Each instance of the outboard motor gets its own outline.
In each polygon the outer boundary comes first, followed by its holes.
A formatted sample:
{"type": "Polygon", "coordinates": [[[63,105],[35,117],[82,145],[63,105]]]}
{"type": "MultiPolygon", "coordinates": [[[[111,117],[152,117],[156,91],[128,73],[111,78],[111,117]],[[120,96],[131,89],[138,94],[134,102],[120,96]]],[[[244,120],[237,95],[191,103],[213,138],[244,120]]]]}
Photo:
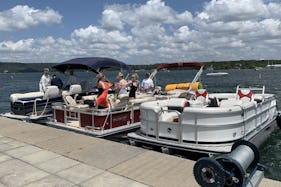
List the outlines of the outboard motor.
{"type": "Polygon", "coordinates": [[[245,141],[239,141],[232,146],[231,153],[222,155],[216,158],[211,158],[205,157],[200,159],[195,163],[193,171],[196,180],[199,185],[206,187],[255,187],[259,185],[264,176],[264,167],[258,163],[260,158],[259,153],[257,147],[253,144],[249,142],[245,141]]]}

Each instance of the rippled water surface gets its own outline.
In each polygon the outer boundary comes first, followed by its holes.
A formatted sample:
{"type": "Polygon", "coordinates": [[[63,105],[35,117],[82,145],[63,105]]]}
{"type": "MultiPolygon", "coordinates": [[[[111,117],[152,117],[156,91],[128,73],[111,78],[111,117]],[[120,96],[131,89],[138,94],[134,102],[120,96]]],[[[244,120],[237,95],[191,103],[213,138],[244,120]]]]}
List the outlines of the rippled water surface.
{"type": "MultiPolygon", "coordinates": [[[[235,92],[237,85],[246,86],[266,86],[266,92],[275,94],[279,108],[281,107],[281,69],[263,69],[258,71],[252,70],[226,70],[229,74],[228,76],[218,77],[207,77],[204,72],[201,81],[206,89],[210,92],[235,92]]],[[[9,111],[10,106],[9,99],[9,95],[12,93],[22,93],[34,91],[38,91],[38,83],[42,73],[29,73],[13,74],[7,73],[9,74],[0,74],[0,113],[9,111]]],[[[266,177],[281,181],[281,130],[276,130],[271,136],[260,148],[261,156],[261,163],[266,166],[266,177]]],[[[180,71],[160,72],[157,76],[157,85],[163,85],[170,83],[186,82],[191,80],[195,73],[195,71],[188,70],[190,71],[180,71]]],[[[81,80],[88,80],[93,87],[95,83],[95,74],[91,72],[84,73],[80,72],[76,76],[81,80]]],[[[113,82],[116,81],[117,72],[106,72],[108,79],[113,82]]],[[[143,71],[138,72],[141,80],[146,72],[143,71]]],[[[66,77],[62,74],[58,74],[64,81],[66,77]]]]}

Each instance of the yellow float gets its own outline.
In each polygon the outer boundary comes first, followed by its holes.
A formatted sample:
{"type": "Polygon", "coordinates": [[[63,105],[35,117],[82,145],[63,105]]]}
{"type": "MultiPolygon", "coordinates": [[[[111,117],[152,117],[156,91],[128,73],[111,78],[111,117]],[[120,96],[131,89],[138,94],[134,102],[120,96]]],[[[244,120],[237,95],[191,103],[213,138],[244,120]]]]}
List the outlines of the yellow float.
{"type": "MultiPolygon", "coordinates": [[[[166,85],[165,90],[165,91],[169,91],[173,90],[178,89],[188,90],[191,84],[192,83],[188,82],[186,83],[170,84],[166,85]]],[[[195,82],[192,88],[193,91],[195,91],[199,89],[202,89],[203,87],[201,83],[202,82],[195,82]]]]}

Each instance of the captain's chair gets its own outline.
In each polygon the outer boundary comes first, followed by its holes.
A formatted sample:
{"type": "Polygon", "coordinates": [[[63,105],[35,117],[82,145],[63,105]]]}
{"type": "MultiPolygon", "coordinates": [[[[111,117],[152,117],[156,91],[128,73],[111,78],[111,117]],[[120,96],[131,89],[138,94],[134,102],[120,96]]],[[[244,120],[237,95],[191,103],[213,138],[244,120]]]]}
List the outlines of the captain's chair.
{"type": "Polygon", "coordinates": [[[56,98],[60,96],[60,92],[57,86],[48,86],[46,89],[45,93],[44,94],[43,98],[48,99],[56,98]]]}
{"type": "Polygon", "coordinates": [[[85,104],[81,104],[77,103],[76,102],[73,98],[74,97],[67,95],[69,96],[64,96],[63,98],[66,105],[70,107],[79,108],[89,108],[89,105],[85,104]]]}
{"type": "Polygon", "coordinates": [[[253,92],[249,89],[239,89],[237,93],[238,99],[239,99],[243,102],[248,102],[253,101],[253,92]]]}
{"type": "Polygon", "coordinates": [[[73,85],[71,85],[69,89],[69,91],[64,91],[63,90],[62,95],[66,96],[67,95],[71,95],[78,94],[82,93],[82,89],[81,85],[77,84],[73,85]]]}
{"type": "Polygon", "coordinates": [[[196,101],[200,102],[204,104],[207,104],[208,98],[208,93],[206,89],[198,89],[200,90],[196,90],[195,95],[196,101]]]}

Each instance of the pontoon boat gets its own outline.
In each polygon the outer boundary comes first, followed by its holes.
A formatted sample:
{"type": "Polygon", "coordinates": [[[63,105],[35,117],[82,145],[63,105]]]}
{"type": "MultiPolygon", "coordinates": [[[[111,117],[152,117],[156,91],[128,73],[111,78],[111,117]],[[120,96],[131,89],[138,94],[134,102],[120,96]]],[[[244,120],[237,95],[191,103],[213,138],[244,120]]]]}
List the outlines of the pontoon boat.
{"type": "Polygon", "coordinates": [[[216,93],[212,94],[203,89],[196,91],[194,98],[189,99],[181,98],[173,98],[166,100],[162,100],[143,103],[140,107],[141,121],[141,129],[137,132],[128,134],[131,144],[142,143],[169,149],[177,149],[195,152],[208,153],[214,154],[230,152],[232,144],[240,139],[253,141],[261,136],[265,131],[272,129],[277,115],[276,100],[275,95],[266,93],[264,87],[262,89],[252,88],[243,88],[237,87],[236,93],[216,93]]]}
{"type": "MultiPolygon", "coordinates": [[[[58,104],[63,102],[62,94],[63,95],[75,96],[74,95],[81,97],[84,96],[90,96],[90,98],[97,93],[97,89],[89,89],[88,82],[83,81],[85,82],[81,82],[81,85],[74,85],[70,86],[69,90],[60,90],[55,86],[49,86],[45,92],[14,93],[10,95],[11,107],[11,112],[6,113],[1,116],[17,119],[31,121],[37,121],[41,120],[45,121],[47,117],[52,116],[52,104],[58,105],[58,104]]],[[[117,68],[127,73],[127,75],[130,71],[130,67],[124,63],[114,59],[102,57],[90,57],[88,58],[77,58],[66,61],[54,66],[53,68],[63,73],[70,69],[75,69],[91,71],[95,73],[99,73],[101,71],[106,68],[117,68]]]]}

